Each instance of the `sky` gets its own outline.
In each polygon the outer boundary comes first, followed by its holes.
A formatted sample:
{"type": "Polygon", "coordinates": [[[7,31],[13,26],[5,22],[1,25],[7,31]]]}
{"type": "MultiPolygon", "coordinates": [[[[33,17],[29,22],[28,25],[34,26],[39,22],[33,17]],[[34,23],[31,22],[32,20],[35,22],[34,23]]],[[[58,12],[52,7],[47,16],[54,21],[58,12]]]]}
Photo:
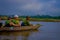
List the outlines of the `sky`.
{"type": "Polygon", "coordinates": [[[39,15],[47,15],[56,16],[60,16],[60,0],[0,0],[0,15],[16,15],[14,14],[21,15],[32,15],[30,16],[39,15]]]}

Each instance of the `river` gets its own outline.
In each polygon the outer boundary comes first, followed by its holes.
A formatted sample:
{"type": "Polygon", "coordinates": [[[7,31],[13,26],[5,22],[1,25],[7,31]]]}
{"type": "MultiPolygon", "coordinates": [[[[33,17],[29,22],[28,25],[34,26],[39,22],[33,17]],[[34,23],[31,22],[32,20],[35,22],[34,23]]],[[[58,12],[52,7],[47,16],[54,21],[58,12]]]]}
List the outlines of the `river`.
{"type": "Polygon", "coordinates": [[[35,25],[35,24],[39,24],[43,25],[39,28],[38,29],[38,30],[25,31],[17,32],[0,32],[0,40],[60,40],[60,22],[29,22],[35,25]]]}

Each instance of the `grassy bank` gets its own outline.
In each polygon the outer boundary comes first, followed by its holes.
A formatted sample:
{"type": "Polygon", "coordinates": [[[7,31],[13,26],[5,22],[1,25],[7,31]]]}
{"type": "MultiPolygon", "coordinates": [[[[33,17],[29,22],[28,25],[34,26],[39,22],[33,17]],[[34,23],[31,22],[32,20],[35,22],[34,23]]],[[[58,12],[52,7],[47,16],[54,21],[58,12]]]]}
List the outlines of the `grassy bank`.
{"type": "MultiPolygon", "coordinates": [[[[48,22],[60,22],[60,19],[56,19],[50,18],[30,18],[30,21],[37,21],[48,22]]],[[[2,17],[1,16],[2,20],[7,20],[9,18],[7,17],[2,17]]],[[[20,19],[21,22],[23,18],[24,19],[26,19],[22,17],[18,18],[20,19]]]]}
{"type": "MultiPolygon", "coordinates": [[[[44,18],[30,18],[30,21],[36,21],[47,22],[60,22],[60,19],[56,19],[44,18]]],[[[26,19],[24,18],[20,18],[20,22],[22,19],[26,19]]]]}
{"type": "Polygon", "coordinates": [[[60,22],[60,19],[45,19],[35,18],[31,18],[30,21],[37,21],[48,22],[60,22]]]}

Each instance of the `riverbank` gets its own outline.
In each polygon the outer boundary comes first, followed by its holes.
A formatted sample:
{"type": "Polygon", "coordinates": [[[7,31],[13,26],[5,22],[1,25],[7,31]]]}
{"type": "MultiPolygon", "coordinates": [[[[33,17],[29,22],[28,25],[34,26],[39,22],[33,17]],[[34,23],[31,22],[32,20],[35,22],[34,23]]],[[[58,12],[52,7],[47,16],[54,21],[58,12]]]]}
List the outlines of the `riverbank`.
{"type": "MultiPolygon", "coordinates": [[[[46,22],[60,22],[60,16],[50,16],[44,15],[46,16],[41,16],[37,15],[39,16],[30,16],[30,21],[35,21],[46,22]]],[[[10,15],[8,16],[2,15],[4,16],[0,15],[0,18],[3,20],[7,20],[9,16],[13,17],[12,18],[12,20],[14,15],[10,15]]],[[[21,21],[27,17],[25,16],[19,16],[19,20],[21,21]]]]}
{"type": "Polygon", "coordinates": [[[36,21],[47,22],[60,22],[60,19],[42,19],[36,18],[38,19],[34,18],[31,18],[30,21],[36,21]]]}
{"type": "MultiPolygon", "coordinates": [[[[42,18],[30,18],[30,21],[34,21],[43,22],[60,22],[60,19],[52,19],[48,18],[50,19],[42,18]]],[[[20,18],[20,21],[23,21],[21,20],[26,18],[20,18]]]]}
{"type": "MultiPolygon", "coordinates": [[[[55,19],[51,18],[53,19],[49,18],[30,18],[30,21],[35,21],[46,22],[60,22],[60,19],[55,19]]],[[[26,18],[19,18],[20,22],[21,21],[26,18]]],[[[7,20],[9,18],[2,18],[2,20],[7,20]]]]}

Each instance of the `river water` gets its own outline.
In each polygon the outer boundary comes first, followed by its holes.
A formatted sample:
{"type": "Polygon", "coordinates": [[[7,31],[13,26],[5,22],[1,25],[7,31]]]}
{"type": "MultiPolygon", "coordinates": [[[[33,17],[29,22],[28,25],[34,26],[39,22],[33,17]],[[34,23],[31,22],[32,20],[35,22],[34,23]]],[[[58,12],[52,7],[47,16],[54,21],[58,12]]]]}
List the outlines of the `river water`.
{"type": "Polygon", "coordinates": [[[60,22],[29,22],[35,25],[35,24],[39,24],[43,25],[39,28],[38,29],[38,30],[25,31],[15,32],[0,32],[0,40],[60,40],[60,22]]]}

